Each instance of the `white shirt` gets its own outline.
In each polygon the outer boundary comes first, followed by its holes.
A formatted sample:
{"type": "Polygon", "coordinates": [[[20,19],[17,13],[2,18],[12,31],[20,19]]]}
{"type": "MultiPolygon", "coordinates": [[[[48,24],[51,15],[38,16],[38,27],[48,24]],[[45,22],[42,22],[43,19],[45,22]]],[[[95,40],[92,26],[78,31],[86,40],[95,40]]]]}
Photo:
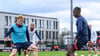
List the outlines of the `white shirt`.
{"type": "Polygon", "coordinates": [[[96,44],[97,35],[96,31],[92,30],[91,31],[91,41],[94,42],[94,40],[96,44]]]}
{"type": "Polygon", "coordinates": [[[37,30],[31,31],[29,28],[28,32],[29,30],[30,42],[32,42],[34,46],[35,45],[37,45],[35,44],[39,41],[38,37],[35,32],[37,30]]]}

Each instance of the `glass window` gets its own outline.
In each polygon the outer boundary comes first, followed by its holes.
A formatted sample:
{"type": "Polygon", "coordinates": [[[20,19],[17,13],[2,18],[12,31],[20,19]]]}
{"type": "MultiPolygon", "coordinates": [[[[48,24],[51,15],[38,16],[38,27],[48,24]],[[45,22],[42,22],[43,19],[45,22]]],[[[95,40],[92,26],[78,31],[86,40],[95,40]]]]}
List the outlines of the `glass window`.
{"type": "Polygon", "coordinates": [[[6,24],[4,25],[8,26],[8,16],[5,16],[6,24]]]}
{"type": "Polygon", "coordinates": [[[35,28],[37,28],[37,19],[35,19],[35,28]]]}
{"type": "Polygon", "coordinates": [[[53,30],[53,39],[55,39],[55,32],[53,30]]]}
{"type": "Polygon", "coordinates": [[[48,28],[51,29],[51,21],[48,21],[48,28]]]}
{"type": "Polygon", "coordinates": [[[49,31],[49,39],[51,39],[51,31],[49,31]]]}
{"type": "Polygon", "coordinates": [[[41,27],[41,21],[40,19],[38,23],[40,23],[38,25],[40,29],[41,27]]]}
{"type": "Polygon", "coordinates": [[[24,24],[26,24],[26,18],[24,18],[24,24]]]}
{"type": "Polygon", "coordinates": [[[44,20],[41,20],[41,28],[44,28],[44,20]]]}
{"type": "Polygon", "coordinates": [[[47,21],[45,19],[44,24],[44,28],[47,29],[47,21]]]}
{"type": "Polygon", "coordinates": [[[15,17],[15,23],[17,23],[17,17],[15,17]]]}
{"type": "Polygon", "coordinates": [[[44,31],[42,31],[42,39],[44,39],[44,31]]]}
{"type": "Polygon", "coordinates": [[[58,29],[58,22],[56,20],[56,29],[58,29]]]}
{"type": "Polygon", "coordinates": [[[29,18],[27,18],[27,25],[29,25],[29,18]]]}
{"type": "Polygon", "coordinates": [[[11,16],[9,16],[9,26],[11,26],[11,21],[12,23],[11,19],[11,16]]]}
{"type": "Polygon", "coordinates": [[[4,36],[7,34],[8,28],[4,28],[4,36]]]}
{"type": "Polygon", "coordinates": [[[55,21],[53,21],[53,29],[55,29],[55,21]]]}
{"type": "Polygon", "coordinates": [[[46,31],[46,39],[48,39],[48,31],[46,31]]]}
{"type": "Polygon", "coordinates": [[[56,32],[56,39],[58,39],[58,32],[56,32]]]}
{"type": "Polygon", "coordinates": [[[34,19],[32,19],[32,22],[34,22],[34,19]]]}
{"type": "Polygon", "coordinates": [[[47,30],[48,28],[48,19],[47,21],[47,30]]]}

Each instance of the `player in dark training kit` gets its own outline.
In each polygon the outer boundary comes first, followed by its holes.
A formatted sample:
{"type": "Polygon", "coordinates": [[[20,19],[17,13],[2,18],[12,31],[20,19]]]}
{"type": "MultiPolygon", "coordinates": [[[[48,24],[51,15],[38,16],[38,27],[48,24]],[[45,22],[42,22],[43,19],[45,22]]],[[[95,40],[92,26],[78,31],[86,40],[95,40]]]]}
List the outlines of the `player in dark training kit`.
{"type": "Polygon", "coordinates": [[[84,17],[80,15],[82,14],[80,14],[81,12],[81,8],[79,7],[75,7],[73,11],[73,15],[76,19],[77,17],[76,25],[77,29],[77,33],[74,43],[73,43],[69,45],[68,45],[67,49],[67,53],[66,56],[74,56],[74,52],[75,50],[79,50],[84,46],[82,45],[86,45],[88,41],[88,33],[89,27],[88,29],[88,24],[84,17]]]}

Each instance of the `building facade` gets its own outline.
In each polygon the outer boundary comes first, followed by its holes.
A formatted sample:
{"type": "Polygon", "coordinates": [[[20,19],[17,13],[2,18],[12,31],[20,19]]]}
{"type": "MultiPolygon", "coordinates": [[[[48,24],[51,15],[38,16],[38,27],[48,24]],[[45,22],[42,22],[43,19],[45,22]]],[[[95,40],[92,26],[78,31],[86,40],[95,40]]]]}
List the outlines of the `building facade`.
{"type": "MultiPolygon", "coordinates": [[[[4,37],[8,30],[11,26],[13,24],[17,22],[16,20],[18,15],[23,15],[24,19],[24,23],[29,27],[30,23],[33,22],[34,22],[35,26],[35,30],[39,31],[38,32],[38,33],[43,40],[44,41],[48,41],[49,42],[53,41],[57,42],[59,38],[58,39],[59,35],[58,37],[59,33],[59,20],[56,18],[48,17],[38,16],[23,14],[16,13],[6,12],[0,12],[0,42],[2,43],[3,40],[4,42],[4,37]]],[[[10,42],[10,39],[9,40],[10,42]]]]}

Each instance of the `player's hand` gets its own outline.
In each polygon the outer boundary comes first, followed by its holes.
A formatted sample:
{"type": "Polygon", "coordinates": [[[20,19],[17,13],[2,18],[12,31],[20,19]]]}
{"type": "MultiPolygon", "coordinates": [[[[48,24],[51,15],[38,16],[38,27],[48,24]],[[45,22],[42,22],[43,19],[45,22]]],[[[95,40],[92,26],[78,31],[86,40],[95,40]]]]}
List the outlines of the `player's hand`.
{"type": "Polygon", "coordinates": [[[42,43],[45,41],[41,40],[41,44],[42,43]]]}
{"type": "Polygon", "coordinates": [[[5,43],[8,39],[8,37],[4,38],[4,39],[5,43]]]}

